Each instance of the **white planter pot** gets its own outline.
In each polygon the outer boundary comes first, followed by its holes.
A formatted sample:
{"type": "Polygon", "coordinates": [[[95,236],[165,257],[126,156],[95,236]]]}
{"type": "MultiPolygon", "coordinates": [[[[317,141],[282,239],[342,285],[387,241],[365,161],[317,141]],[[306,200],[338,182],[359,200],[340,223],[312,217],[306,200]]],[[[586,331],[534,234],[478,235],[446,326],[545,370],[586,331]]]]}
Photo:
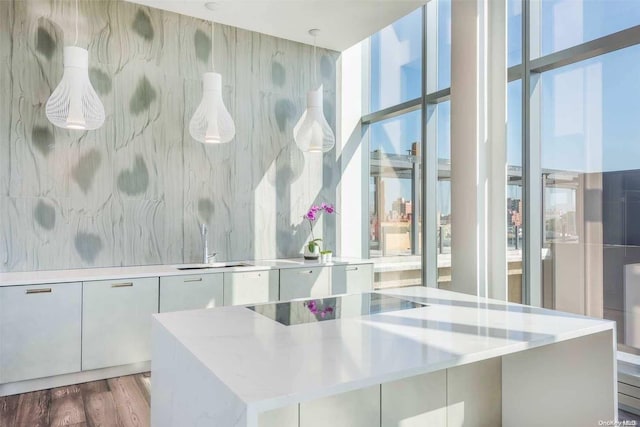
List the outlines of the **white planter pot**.
{"type": "Polygon", "coordinates": [[[309,260],[317,260],[320,256],[320,249],[319,245],[315,245],[314,247],[314,251],[310,251],[309,249],[309,245],[305,243],[304,250],[304,259],[309,260]]]}

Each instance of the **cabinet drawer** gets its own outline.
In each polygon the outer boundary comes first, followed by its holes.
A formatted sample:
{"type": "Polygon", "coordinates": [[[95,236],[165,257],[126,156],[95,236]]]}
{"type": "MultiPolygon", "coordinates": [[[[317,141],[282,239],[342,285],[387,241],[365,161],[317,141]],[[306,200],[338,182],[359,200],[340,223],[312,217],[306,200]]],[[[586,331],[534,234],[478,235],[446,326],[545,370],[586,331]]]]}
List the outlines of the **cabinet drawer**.
{"type": "Polygon", "coordinates": [[[223,276],[221,272],[216,274],[210,274],[164,277],[160,278],[160,312],[165,312],[185,310],[210,308],[223,305],[223,276]]]}
{"type": "Polygon", "coordinates": [[[83,282],[82,367],[83,371],[146,361],[150,360],[151,326],[151,315],[158,312],[159,292],[158,278],[142,278],[144,279],[87,282],[83,282]]]}
{"type": "Polygon", "coordinates": [[[357,265],[337,265],[332,267],[332,271],[331,290],[333,294],[358,293],[370,291],[373,289],[373,266],[370,264],[359,264],[357,265]]]}
{"type": "Polygon", "coordinates": [[[21,286],[0,288],[0,382],[5,383],[57,375],[80,371],[81,343],[81,307],[82,289],[80,283],[64,283],[51,285],[21,286]]]}
{"type": "Polygon", "coordinates": [[[277,301],[279,294],[279,273],[275,270],[267,270],[263,271],[235,272],[224,273],[224,297],[225,305],[241,305],[261,303],[273,301],[277,301]]]}
{"type": "Polygon", "coordinates": [[[280,270],[280,300],[286,301],[297,298],[324,297],[330,295],[330,267],[311,267],[309,268],[293,268],[280,270]]]}

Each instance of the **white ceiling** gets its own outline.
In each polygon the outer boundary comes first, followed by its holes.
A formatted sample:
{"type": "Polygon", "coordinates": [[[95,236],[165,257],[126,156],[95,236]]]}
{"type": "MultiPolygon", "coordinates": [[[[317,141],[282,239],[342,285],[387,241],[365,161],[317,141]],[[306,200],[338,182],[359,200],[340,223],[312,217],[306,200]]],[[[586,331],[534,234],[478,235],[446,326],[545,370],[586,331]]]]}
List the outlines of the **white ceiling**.
{"type": "Polygon", "coordinates": [[[224,24],[308,44],[313,44],[313,38],[308,34],[308,30],[314,28],[320,29],[317,39],[318,46],[338,51],[343,51],[426,3],[429,0],[217,0],[213,11],[205,7],[205,3],[212,0],[128,0],[136,3],[224,24]]]}

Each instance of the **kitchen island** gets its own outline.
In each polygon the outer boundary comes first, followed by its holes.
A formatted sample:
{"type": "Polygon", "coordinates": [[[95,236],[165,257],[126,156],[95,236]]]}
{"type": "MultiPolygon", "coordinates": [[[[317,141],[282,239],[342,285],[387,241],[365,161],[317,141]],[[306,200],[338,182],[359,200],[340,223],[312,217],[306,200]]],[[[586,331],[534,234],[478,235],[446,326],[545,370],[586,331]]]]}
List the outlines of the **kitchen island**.
{"type": "Polygon", "coordinates": [[[555,425],[583,427],[614,420],[617,406],[615,322],[487,299],[425,287],[415,287],[318,299],[160,314],[154,316],[152,336],[152,426],[296,427],[447,426],[478,425],[530,426],[555,425]]]}

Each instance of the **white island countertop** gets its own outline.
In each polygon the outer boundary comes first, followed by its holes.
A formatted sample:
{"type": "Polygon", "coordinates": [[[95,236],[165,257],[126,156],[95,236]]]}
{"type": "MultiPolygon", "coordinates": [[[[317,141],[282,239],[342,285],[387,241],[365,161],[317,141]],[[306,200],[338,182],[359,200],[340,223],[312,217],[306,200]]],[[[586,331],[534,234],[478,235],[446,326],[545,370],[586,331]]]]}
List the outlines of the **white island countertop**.
{"type": "MultiPolygon", "coordinates": [[[[288,405],[466,364],[614,329],[614,322],[423,287],[412,287],[386,290],[379,293],[397,296],[427,305],[423,307],[286,326],[248,308],[239,306],[154,315],[154,337],[169,334],[182,353],[193,355],[199,366],[233,394],[250,415],[288,405]]],[[[173,398],[161,391],[153,397],[161,404],[170,405],[173,398]]],[[[153,348],[166,354],[164,348],[153,348]]]]}
{"type": "Polygon", "coordinates": [[[317,260],[306,260],[301,258],[266,260],[234,261],[215,263],[209,266],[202,264],[151,265],[58,270],[17,272],[0,272],[0,287],[9,286],[48,284],[70,282],[129,279],[153,277],[206,274],[228,272],[239,272],[308,267],[317,267],[356,264],[372,263],[372,260],[334,257],[331,263],[322,263],[317,260]],[[222,267],[221,264],[246,264],[238,267],[222,267]],[[179,267],[196,267],[203,266],[207,268],[179,270],[179,267]]]}

